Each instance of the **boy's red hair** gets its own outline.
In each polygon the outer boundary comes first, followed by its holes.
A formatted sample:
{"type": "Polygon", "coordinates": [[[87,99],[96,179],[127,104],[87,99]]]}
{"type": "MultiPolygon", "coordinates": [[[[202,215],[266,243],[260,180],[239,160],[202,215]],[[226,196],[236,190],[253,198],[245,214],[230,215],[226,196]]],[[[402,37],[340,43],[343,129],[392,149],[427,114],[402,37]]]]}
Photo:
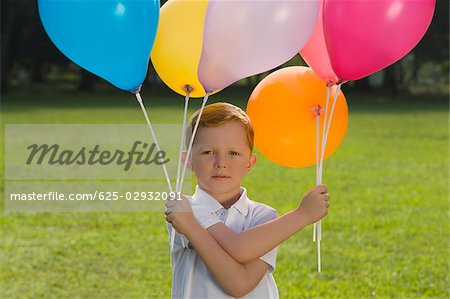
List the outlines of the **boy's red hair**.
{"type": "MultiPolygon", "coordinates": [[[[252,124],[247,114],[240,108],[231,104],[227,103],[220,102],[205,106],[205,107],[202,113],[198,128],[199,129],[203,127],[216,127],[227,123],[232,121],[236,121],[240,123],[243,127],[245,131],[247,139],[248,144],[251,151],[253,150],[254,142],[254,132],[252,124]]],[[[192,137],[193,130],[199,114],[199,109],[192,116],[188,124],[186,132],[186,145],[188,146],[189,142],[192,137]]]]}

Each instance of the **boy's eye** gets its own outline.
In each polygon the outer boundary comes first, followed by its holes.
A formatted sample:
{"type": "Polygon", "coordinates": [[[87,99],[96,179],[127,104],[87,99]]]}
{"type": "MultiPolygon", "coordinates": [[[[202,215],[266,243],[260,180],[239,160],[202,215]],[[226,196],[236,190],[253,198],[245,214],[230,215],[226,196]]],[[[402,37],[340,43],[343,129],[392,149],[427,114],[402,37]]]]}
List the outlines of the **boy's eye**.
{"type": "Polygon", "coordinates": [[[207,151],[203,151],[202,154],[205,155],[210,155],[214,154],[214,151],[209,150],[207,151]]]}
{"type": "Polygon", "coordinates": [[[239,153],[234,151],[230,151],[229,154],[229,155],[234,156],[238,156],[239,154],[239,153]]]}

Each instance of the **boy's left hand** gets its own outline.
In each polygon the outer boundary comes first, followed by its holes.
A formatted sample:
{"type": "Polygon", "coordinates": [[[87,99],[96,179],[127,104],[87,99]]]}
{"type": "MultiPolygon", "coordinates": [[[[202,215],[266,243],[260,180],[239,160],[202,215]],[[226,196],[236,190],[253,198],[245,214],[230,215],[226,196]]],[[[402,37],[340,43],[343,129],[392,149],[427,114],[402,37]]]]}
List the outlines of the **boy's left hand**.
{"type": "Polygon", "coordinates": [[[166,221],[172,224],[173,226],[179,233],[184,234],[188,228],[197,223],[193,215],[191,205],[187,197],[183,195],[180,195],[181,200],[177,199],[176,196],[170,198],[165,202],[166,206],[165,214],[166,216],[166,221]]]}

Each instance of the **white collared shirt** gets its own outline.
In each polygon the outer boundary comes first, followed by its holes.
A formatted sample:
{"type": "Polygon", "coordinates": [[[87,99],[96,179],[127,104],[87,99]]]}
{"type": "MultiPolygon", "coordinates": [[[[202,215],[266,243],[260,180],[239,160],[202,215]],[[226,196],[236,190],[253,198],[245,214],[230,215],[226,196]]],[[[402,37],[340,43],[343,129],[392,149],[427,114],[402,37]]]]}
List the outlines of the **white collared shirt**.
{"type": "MultiPolygon", "coordinates": [[[[225,209],[222,205],[211,196],[197,186],[195,193],[190,199],[194,215],[199,224],[206,229],[211,226],[221,221],[237,233],[247,230],[255,226],[265,223],[278,217],[276,210],[264,204],[249,200],[247,197],[247,192],[245,188],[241,187],[241,196],[229,209],[225,209]]],[[[233,298],[225,292],[215,280],[202,260],[197,254],[194,249],[189,248],[186,236],[176,233],[174,247],[171,253],[171,260],[173,276],[172,279],[172,298],[212,299],[229,298],[233,298]]],[[[242,298],[250,299],[279,298],[278,291],[272,272],[275,271],[277,247],[259,258],[269,264],[269,269],[256,287],[250,292],[242,298]]],[[[168,223],[168,228],[169,234],[173,231],[168,223]]]]}

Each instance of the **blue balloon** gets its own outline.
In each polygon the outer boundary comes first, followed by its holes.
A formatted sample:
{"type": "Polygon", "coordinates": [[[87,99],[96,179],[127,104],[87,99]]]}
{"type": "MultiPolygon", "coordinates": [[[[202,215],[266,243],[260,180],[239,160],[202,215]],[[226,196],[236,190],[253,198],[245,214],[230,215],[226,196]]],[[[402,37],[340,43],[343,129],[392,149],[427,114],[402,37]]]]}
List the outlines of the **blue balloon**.
{"type": "Polygon", "coordinates": [[[151,49],[155,38],[159,16],[160,0],[38,0],[39,14],[44,27],[50,38],[60,51],[75,63],[87,70],[103,78],[119,88],[130,91],[137,90],[146,77],[151,49]]]}

